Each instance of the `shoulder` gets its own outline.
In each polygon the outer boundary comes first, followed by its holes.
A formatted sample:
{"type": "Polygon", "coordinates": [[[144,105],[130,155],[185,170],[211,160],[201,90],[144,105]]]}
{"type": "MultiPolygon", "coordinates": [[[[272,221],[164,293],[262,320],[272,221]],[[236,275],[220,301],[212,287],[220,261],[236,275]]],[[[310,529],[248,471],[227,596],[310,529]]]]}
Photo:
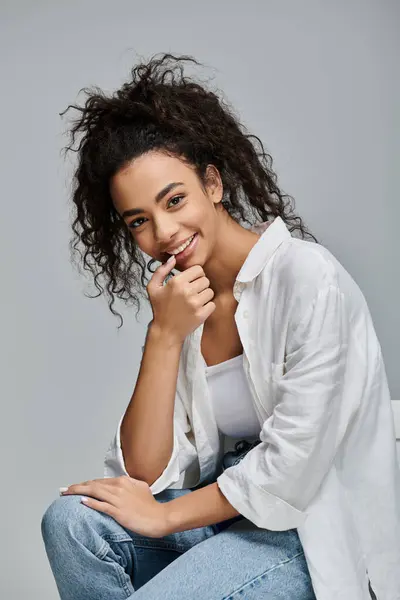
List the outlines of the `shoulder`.
{"type": "Polygon", "coordinates": [[[339,286],[339,281],[340,271],[344,269],[339,262],[328,249],[320,244],[296,238],[291,238],[288,242],[281,245],[276,254],[273,266],[273,274],[280,287],[285,289],[291,293],[298,291],[304,293],[306,292],[315,293],[329,286],[339,286]]]}
{"type": "Polygon", "coordinates": [[[261,272],[261,285],[257,286],[258,298],[260,309],[267,314],[271,311],[265,311],[265,306],[269,305],[274,316],[273,323],[278,329],[282,329],[284,323],[294,325],[302,320],[312,306],[316,307],[316,301],[323,302],[326,293],[336,293],[341,294],[344,280],[343,276],[344,268],[328,249],[320,244],[295,238],[291,238],[280,245],[272,259],[261,272]]]}

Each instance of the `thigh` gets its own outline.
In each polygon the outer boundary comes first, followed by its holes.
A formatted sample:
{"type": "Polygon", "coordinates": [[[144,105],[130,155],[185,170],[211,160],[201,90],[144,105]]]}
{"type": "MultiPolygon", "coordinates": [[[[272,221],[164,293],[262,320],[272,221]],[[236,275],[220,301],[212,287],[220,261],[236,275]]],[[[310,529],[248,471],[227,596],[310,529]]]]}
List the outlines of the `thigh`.
{"type": "Polygon", "coordinates": [[[310,577],[301,544],[296,529],[278,532],[258,528],[247,519],[243,519],[221,532],[192,547],[161,571],[136,593],[135,600],[144,600],[150,598],[163,598],[163,600],[184,600],[201,596],[203,600],[242,599],[250,600],[264,598],[271,600],[315,600],[310,577]]]}
{"type": "MultiPolygon", "coordinates": [[[[169,565],[194,546],[203,542],[216,534],[216,530],[214,526],[203,527],[169,534],[160,538],[154,538],[141,535],[133,531],[126,531],[133,543],[134,553],[134,557],[132,574],[132,580],[135,590],[138,590],[169,565]]],[[[167,502],[186,494],[190,493],[191,489],[167,489],[154,496],[158,502],[167,502]]]]}
{"type": "MultiPolygon", "coordinates": [[[[41,529],[51,567],[59,579],[63,579],[67,570],[73,573],[68,582],[69,589],[72,585],[79,586],[81,590],[83,582],[92,590],[101,589],[105,598],[108,589],[113,590],[122,587],[127,595],[138,589],[193,546],[204,541],[215,534],[214,528],[210,526],[167,535],[160,538],[147,537],[125,528],[109,515],[83,505],[78,494],[58,498],[48,507],[42,519],[41,529]],[[75,576],[76,582],[71,581],[75,576]]],[[[167,502],[191,491],[188,489],[178,490],[168,489],[154,496],[160,502],[167,502]]]]}

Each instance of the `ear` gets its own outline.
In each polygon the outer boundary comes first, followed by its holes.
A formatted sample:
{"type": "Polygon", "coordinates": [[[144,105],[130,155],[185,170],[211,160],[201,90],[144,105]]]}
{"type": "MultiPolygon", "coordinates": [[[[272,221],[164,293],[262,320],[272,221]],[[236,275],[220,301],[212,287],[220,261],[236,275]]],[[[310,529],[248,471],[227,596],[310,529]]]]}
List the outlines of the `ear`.
{"type": "Polygon", "coordinates": [[[208,164],[206,171],[206,185],[208,194],[213,203],[217,204],[221,202],[223,197],[223,185],[221,177],[218,169],[214,165],[208,164]]]}

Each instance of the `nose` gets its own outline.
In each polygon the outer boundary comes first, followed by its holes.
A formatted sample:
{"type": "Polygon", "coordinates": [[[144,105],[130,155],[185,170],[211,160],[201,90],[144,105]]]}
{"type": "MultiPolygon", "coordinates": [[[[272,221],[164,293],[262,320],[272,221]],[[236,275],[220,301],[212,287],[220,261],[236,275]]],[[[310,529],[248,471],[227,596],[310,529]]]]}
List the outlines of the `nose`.
{"type": "Polygon", "coordinates": [[[154,220],[154,236],[155,240],[158,245],[163,246],[168,245],[169,241],[174,238],[179,230],[179,225],[173,217],[169,215],[163,215],[162,217],[154,220]]]}

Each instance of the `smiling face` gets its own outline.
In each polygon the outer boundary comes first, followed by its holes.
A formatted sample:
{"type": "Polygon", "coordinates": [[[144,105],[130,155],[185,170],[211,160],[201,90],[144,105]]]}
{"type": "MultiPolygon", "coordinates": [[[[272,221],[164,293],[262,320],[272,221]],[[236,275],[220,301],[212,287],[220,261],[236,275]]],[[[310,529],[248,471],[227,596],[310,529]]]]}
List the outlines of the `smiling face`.
{"type": "Polygon", "coordinates": [[[167,252],[182,249],[182,245],[195,235],[191,245],[178,256],[175,268],[181,271],[196,264],[203,265],[210,259],[217,240],[221,213],[225,210],[222,205],[223,187],[218,170],[210,164],[208,168],[208,183],[205,191],[193,167],[176,157],[172,157],[159,151],[153,151],[133,160],[129,165],[119,170],[110,181],[110,191],[115,208],[124,219],[126,224],[140,249],[154,259],[163,262],[171,255],[167,252]]]}

